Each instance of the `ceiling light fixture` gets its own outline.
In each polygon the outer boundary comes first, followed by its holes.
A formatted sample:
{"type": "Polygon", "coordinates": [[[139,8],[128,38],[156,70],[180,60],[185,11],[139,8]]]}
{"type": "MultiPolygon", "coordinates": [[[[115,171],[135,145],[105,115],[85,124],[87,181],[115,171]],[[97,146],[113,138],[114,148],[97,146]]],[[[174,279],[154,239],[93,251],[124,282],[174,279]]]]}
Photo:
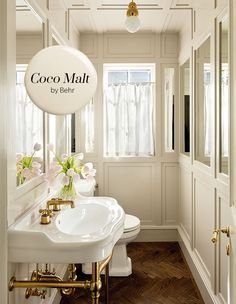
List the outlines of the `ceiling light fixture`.
{"type": "Polygon", "coordinates": [[[131,33],[134,33],[138,31],[140,27],[140,21],[138,16],[139,14],[136,3],[132,1],[131,1],[128,6],[127,12],[127,16],[125,24],[126,26],[127,31],[131,33]]]}

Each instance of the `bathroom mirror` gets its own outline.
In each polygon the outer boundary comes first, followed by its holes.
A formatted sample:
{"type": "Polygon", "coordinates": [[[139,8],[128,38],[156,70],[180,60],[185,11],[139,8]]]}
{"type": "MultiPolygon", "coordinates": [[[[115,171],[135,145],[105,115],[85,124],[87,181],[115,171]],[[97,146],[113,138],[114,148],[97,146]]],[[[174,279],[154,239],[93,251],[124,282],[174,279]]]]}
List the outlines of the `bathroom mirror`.
{"type": "Polygon", "coordinates": [[[43,25],[42,21],[29,6],[24,0],[17,0],[16,3],[16,158],[17,176],[16,180],[17,186],[24,184],[28,181],[40,175],[44,170],[44,113],[36,106],[35,106],[27,95],[24,83],[24,77],[27,66],[32,57],[40,50],[44,47],[43,38],[43,25]]]}
{"type": "MultiPolygon", "coordinates": [[[[59,157],[63,154],[73,154],[74,150],[74,137],[73,135],[75,131],[74,122],[74,114],[64,115],[60,115],[48,114],[48,143],[53,144],[55,154],[59,157]]],[[[61,45],[60,40],[57,36],[57,34],[52,34],[52,46],[61,45]]],[[[54,153],[49,153],[49,164],[53,162],[55,158],[54,153]]]]}
{"type": "Polygon", "coordinates": [[[200,162],[210,167],[210,161],[212,145],[212,125],[214,112],[213,109],[212,86],[212,72],[210,51],[210,47],[211,41],[209,36],[208,39],[196,50],[194,54],[195,68],[195,130],[195,159],[200,162]]]}
{"type": "Polygon", "coordinates": [[[219,146],[220,152],[220,156],[219,158],[220,164],[219,168],[221,173],[228,174],[228,163],[229,141],[229,63],[228,40],[229,24],[229,20],[226,16],[219,24],[219,68],[219,114],[220,118],[219,122],[220,134],[219,138],[220,140],[219,146]]]}
{"type": "Polygon", "coordinates": [[[174,117],[175,111],[175,69],[173,68],[165,68],[164,71],[164,91],[165,113],[165,152],[174,152],[175,148],[175,115],[174,117]]]}
{"type": "Polygon", "coordinates": [[[180,73],[181,91],[182,111],[182,143],[181,152],[187,155],[189,155],[190,151],[190,60],[188,59],[180,68],[180,73]]]}
{"type": "MultiPolygon", "coordinates": [[[[95,133],[94,124],[95,120],[94,105],[94,99],[91,99],[89,103],[87,104],[77,112],[76,111],[75,118],[75,133],[74,131],[75,139],[75,152],[83,152],[87,154],[89,154],[94,153],[95,147],[95,142],[94,131],[95,133]]],[[[73,131],[72,130],[72,135],[73,135],[73,131]]]]}

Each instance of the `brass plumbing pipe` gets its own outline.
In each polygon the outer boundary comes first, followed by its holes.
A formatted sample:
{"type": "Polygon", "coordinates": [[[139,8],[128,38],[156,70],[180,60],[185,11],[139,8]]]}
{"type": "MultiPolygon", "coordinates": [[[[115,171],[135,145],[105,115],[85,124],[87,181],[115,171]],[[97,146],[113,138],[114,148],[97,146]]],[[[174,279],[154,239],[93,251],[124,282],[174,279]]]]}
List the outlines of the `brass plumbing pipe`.
{"type": "MultiPolygon", "coordinates": [[[[15,288],[55,288],[60,289],[62,294],[69,295],[73,293],[75,288],[90,289],[91,292],[92,304],[99,304],[100,291],[102,287],[100,276],[102,271],[106,266],[106,275],[108,275],[108,271],[109,261],[111,260],[112,254],[104,260],[100,262],[96,262],[92,263],[92,280],[78,281],[73,280],[75,273],[74,265],[70,263],[70,267],[72,276],[69,281],[63,281],[60,277],[53,274],[45,274],[38,271],[37,278],[39,280],[17,281],[15,277],[10,278],[8,289],[11,291],[15,288]]],[[[106,291],[108,288],[108,276],[106,279],[106,291]]]]}
{"type": "Polygon", "coordinates": [[[101,273],[104,269],[106,266],[110,261],[112,257],[112,253],[111,255],[109,255],[106,259],[99,263],[99,274],[101,274],[101,273]]]}
{"type": "Polygon", "coordinates": [[[37,281],[39,282],[33,281],[17,281],[15,277],[12,277],[9,283],[9,291],[11,291],[15,288],[29,288],[27,287],[34,288],[60,288],[58,289],[67,288],[82,288],[87,289],[85,288],[90,288],[91,284],[91,282],[89,281],[63,281],[57,282],[59,281],[52,282],[54,278],[50,278],[51,281],[37,281]]]}
{"type": "MultiPolygon", "coordinates": [[[[51,274],[41,274],[40,272],[39,277],[40,275],[39,281],[42,282],[63,282],[63,280],[58,276],[51,274]]],[[[74,293],[75,289],[76,288],[61,288],[60,290],[61,294],[65,295],[69,296],[67,295],[72,295],[74,293]]]]}

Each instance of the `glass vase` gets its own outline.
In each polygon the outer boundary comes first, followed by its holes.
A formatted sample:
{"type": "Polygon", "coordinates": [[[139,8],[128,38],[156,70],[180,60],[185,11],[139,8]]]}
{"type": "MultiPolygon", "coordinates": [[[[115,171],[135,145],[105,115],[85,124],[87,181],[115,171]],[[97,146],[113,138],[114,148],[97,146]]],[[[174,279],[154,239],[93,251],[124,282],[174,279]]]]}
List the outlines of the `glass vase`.
{"type": "Polygon", "coordinates": [[[60,190],[58,196],[60,198],[64,200],[74,200],[76,198],[77,194],[77,193],[74,183],[73,179],[70,179],[69,183],[68,185],[64,185],[60,190]]]}

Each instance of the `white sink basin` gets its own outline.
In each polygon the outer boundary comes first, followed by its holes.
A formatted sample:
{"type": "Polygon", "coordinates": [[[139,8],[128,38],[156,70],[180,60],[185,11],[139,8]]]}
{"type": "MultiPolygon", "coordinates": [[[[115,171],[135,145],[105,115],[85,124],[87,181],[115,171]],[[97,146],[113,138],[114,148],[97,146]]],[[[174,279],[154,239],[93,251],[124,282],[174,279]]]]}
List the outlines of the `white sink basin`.
{"type": "Polygon", "coordinates": [[[94,202],[89,204],[85,203],[81,204],[75,209],[68,209],[60,213],[57,217],[55,222],[58,229],[65,234],[76,235],[78,240],[80,238],[84,239],[88,239],[101,236],[108,231],[109,231],[111,222],[112,222],[113,218],[111,211],[107,207],[101,204],[94,202]]]}
{"type": "Polygon", "coordinates": [[[76,208],[70,209],[67,207],[52,219],[51,223],[47,225],[40,225],[40,215],[34,211],[28,213],[9,228],[9,262],[21,262],[26,263],[30,262],[41,263],[83,263],[100,261],[104,259],[111,253],[114,246],[123,233],[124,223],[124,211],[117,203],[115,199],[103,197],[92,197],[80,199],[76,202],[76,208]]]}

